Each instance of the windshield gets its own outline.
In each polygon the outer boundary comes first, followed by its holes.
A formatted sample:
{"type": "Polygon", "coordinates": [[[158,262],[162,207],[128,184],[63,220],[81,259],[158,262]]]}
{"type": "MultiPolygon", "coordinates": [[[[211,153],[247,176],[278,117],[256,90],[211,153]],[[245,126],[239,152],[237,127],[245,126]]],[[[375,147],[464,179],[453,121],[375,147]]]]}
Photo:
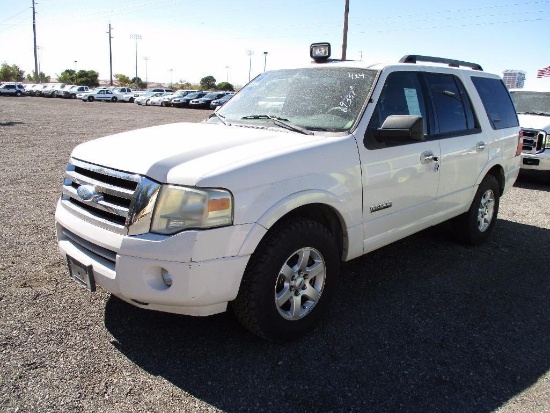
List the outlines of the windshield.
{"type": "Polygon", "coordinates": [[[224,105],[218,114],[231,124],[253,124],[266,123],[272,126],[274,118],[311,131],[325,131],[338,132],[350,130],[362,112],[377,73],[373,70],[351,68],[318,67],[312,68],[272,71],[261,74],[224,105]]]}
{"type": "Polygon", "coordinates": [[[518,113],[530,113],[541,114],[550,116],[550,92],[519,91],[512,91],[510,93],[518,113]]]}

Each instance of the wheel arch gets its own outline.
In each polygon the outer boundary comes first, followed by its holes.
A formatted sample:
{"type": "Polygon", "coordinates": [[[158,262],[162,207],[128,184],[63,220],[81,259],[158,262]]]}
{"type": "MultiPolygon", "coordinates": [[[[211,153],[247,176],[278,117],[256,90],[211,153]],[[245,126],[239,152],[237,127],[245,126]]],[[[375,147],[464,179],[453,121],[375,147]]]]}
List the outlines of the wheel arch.
{"type": "Polygon", "coordinates": [[[353,255],[350,251],[350,246],[353,241],[350,242],[351,236],[348,229],[352,221],[350,212],[346,211],[345,205],[339,205],[341,201],[330,200],[324,195],[318,193],[316,199],[312,199],[312,194],[305,196],[302,194],[295,194],[295,196],[285,200],[281,201],[263,214],[245,240],[239,252],[239,255],[251,255],[265,237],[272,229],[282,225],[289,220],[296,218],[306,218],[317,222],[326,227],[330,233],[334,236],[339,249],[339,254],[342,259],[346,260],[348,256],[353,255]],[[310,202],[302,202],[306,197],[310,202]]]}
{"type": "Polygon", "coordinates": [[[505,188],[505,184],[506,180],[504,171],[503,167],[499,164],[496,164],[491,167],[486,173],[482,175],[480,181],[479,180],[478,185],[486,176],[490,175],[494,176],[499,186],[499,196],[502,196],[504,192],[505,188]]]}

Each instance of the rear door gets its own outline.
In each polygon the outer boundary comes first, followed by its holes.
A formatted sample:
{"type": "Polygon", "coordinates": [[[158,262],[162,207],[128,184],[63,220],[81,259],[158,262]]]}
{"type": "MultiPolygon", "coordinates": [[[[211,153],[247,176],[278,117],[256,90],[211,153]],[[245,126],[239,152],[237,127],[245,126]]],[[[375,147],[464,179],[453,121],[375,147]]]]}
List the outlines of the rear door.
{"type": "Polygon", "coordinates": [[[469,206],[476,188],[478,178],[488,161],[488,148],[490,135],[483,134],[476,116],[472,108],[472,103],[460,78],[454,74],[448,73],[425,73],[424,75],[433,106],[435,134],[440,141],[441,152],[440,163],[440,178],[438,192],[437,214],[441,220],[469,206]]]}

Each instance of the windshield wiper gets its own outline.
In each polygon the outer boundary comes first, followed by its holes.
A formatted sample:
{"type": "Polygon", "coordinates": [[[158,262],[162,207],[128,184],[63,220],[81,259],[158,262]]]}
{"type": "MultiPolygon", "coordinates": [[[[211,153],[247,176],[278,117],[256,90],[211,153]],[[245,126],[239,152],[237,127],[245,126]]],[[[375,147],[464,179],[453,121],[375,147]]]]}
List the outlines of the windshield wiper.
{"type": "Polygon", "coordinates": [[[226,118],[216,112],[213,112],[209,117],[209,118],[216,117],[225,125],[227,126],[231,126],[231,124],[227,121],[224,119],[226,118]]]}
{"type": "Polygon", "coordinates": [[[309,135],[314,135],[314,133],[304,128],[286,122],[291,122],[287,119],[270,115],[249,115],[241,118],[242,119],[267,119],[271,120],[274,124],[283,128],[287,129],[304,134],[309,135]]]}
{"type": "Polygon", "coordinates": [[[550,113],[546,112],[538,111],[528,111],[524,112],[518,112],[518,114],[524,114],[535,115],[546,116],[550,116],[550,113]]]}

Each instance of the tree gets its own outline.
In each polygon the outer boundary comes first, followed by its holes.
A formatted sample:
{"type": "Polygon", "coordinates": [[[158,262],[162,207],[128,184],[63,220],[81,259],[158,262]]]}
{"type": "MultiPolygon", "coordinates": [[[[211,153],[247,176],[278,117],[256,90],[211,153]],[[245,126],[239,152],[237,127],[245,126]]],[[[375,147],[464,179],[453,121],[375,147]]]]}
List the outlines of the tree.
{"type": "Polygon", "coordinates": [[[135,85],[136,89],[137,88],[143,89],[147,87],[147,84],[139,77],[134,77],[131,79],[131,83],[135,85]]]}
{"type": "Polygon", "coordinates": [[[203,77],[200,81],[200,83],[201,89],[206,90],[214,89],[216,86],[216,80],[213,76],[209,75],[210,76],[203,77]]]}
{"type": "Polygon", "coordinates": [[[71,69],[66,69],[60,74],[62,75],[57,75],[57,78],[58,82],[68,84],[77,84],[77,74],[75,70],[71,69]]]}
{"type": "Polygon", "coordinates": [[[216,87],[217,90],[226,91],[234,91],[234,87],[231,83],[225,82],[220,82],[216,87]]]}
{"type": "MultiPolygon", "coordinates": [[[[28,82],[33,83],[37,83],[40,81],[39,80],[36,76],[35,72],[33,71],[32,70],[32,74],[27,74],[26,79],[28,82]]],[[[41,82],[46,83],[50,82],[51,77],[46,75],[42,72],[39,72],[41,82]]]]}
{"type": "Polygon", "coordinates": [[[95,87],[99,86],[99,73],[95,71],[91,70],[88,71],[84,70],[79,70],[76,75],[77,84],[91,87],[95,87]]]}
{"type": "Polygon", "coordinates": [[[17,66],[18,65],[13,64],[11,66],[4,62],[0,68],[0,81],[8,81],[19,82],[25,80],[24,73],[26,73],[17,66]]]}
{"type": "Polygon", "coordinates": [[[114,76],[120,86],[127,87],[131,85],[132,84],[132,80],[127,76],[123,74],[115,74],[114,76]]]}

